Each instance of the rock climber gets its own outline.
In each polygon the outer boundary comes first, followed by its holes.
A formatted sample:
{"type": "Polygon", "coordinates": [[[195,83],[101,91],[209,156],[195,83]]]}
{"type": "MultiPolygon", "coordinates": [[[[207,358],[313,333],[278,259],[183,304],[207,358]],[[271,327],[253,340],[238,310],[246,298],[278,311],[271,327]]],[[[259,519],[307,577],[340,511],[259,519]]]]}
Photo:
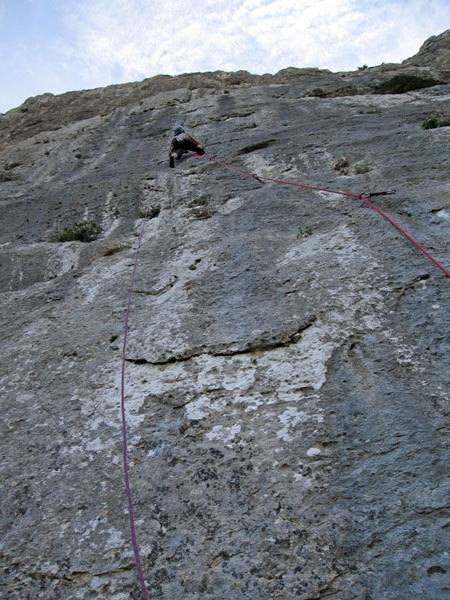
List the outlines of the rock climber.
{"type": "Polygon", "coordinates": [[[203,144],[197,140],[191,135],[185,131],[181,125],[176,125],[173,129],[174,136],[171,142],[169,150],[169,163],[171,168],[174,168],[175,164],[175,159],[181,159],[182,155],[190,151],[202,155],[205,153],[205,148],[203,144]]]}

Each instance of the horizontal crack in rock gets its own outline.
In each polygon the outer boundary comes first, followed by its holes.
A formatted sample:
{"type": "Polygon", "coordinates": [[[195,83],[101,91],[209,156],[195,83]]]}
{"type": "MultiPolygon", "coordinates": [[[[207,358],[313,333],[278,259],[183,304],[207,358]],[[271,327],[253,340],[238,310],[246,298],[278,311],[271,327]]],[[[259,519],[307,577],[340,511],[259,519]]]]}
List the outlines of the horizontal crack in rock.
{"type": "Polygon", "coordinates": [[[149,290],[134,290],[135,295],[136,294],[140,294],[154,296],[158,296],[164,293],[168,290],[172,288],[178,280],[178,276],[174,276],[168,283],[160,288],[153,289],[149,290]]]}
{"type": "Polygon", "coordinates": [[[277,140],[271,139],[263,141],[259,142],[246,146],[239,150],[238,150],[237,154],[241,155],[243,154],[247,154],[257,150],[265,148],[269,146],[277,140]]]}
{"type": "Polygon", "coordinates": [[[160,365],[169,364],[177,362],[185,362],[193,358],[203,355],[207,355],[217,357],[223,357],[236,356],[250,354],[257,351],[270,351],[290,346],[299,342],[307,329],[313,325],[317,318],[314,314],[296,330],[292,333],[286,334],[282,334],[276,339],[265,341],[261,339],[253,342],[249,342],[245,348],[239,347],[235,349],[231,347],[220,351],[212,348],[192,348],[179,356],[173,355],[166,359],[156,360],[149,360],[145,358],[126,358],[127,362],[137,364],[147,364],[160,365]]]}

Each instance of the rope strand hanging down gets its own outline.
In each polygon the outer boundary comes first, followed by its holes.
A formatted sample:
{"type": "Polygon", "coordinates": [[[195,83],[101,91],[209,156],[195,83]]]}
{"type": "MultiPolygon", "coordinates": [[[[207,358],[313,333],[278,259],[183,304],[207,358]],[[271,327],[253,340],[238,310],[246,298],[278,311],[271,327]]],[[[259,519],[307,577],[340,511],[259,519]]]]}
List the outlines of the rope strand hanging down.
{"type": "Polygon", "coordinates": [[[147,591],[140,559],[140,554],[137,539],[132,496],[128,467],[127,450],[127,429],[125,405],[125,375],[126,351],[128,332],[129,318],[131,307],[131,303],[138,261],[145,224],[144,219],[140,232],[137,249],[135,255],[131,280],[128,297],[128,301],[125,319],[123,347],[122,352],[121,394],[122,441],[122,453],[125,485],[128,507],[130,529],[137,573],[140,585],[143,600],[148,600],[149,596],[147,591]]]}

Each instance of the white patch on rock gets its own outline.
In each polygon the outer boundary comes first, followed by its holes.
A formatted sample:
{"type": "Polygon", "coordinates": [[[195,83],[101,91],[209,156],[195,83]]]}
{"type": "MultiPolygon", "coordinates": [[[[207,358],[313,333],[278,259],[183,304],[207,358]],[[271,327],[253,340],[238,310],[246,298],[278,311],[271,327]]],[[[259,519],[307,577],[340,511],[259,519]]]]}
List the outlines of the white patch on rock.
{"type": "Polygon", "coordinates": [[[398,336],[389,331],[384,331],[382,334],[385,338],[389,340],[394,348],[397,354],[396,359],[398,363],[403,366],[410,366],[414,370],[418,370],[420,366],[421,360],[416,354],[415,349],[406,343],[401,340],[398,336]]]}
{"type": "Polygon", "coordinates": [[[105,295],[105,289],[108,289],[108,284],[113,283],[124,277],[125,272],[131,272],[124,263],[130,263],[130,256],[123,253],[123,257],[112,263],[106,269],[103,261],[97,261],[92,268],[78,279],[78,285],[85,295],[85,303],[90,304],[95,303],[97,296],[105,295]]]}
{"type": "Polygon", "coordinates": [[[307,490],[311,488],[313,484],[312,483],[311,478],[307,477],[306,477],[301,473],[297,473],[293,475],[293,478],[294,482],[301,484],[303,488],[307,490]]]}
{"type": "Polygon", "coordinates": [[[118,212],[116,206],[114,206],[114,194],[111,190],[106,197],[103,214],[101,226],[103,231],[103,234],[107,239],[111,234],[118,226],[121,220],[118,216],[118,212]]]}
{"type": "Polygon", "coordinates": [[[219,440],[225,443],[233,441],[235,437],[241,431],[241,427],[239,424],[228,427],[220,425],[214,427],[210,432],[206,434],[206,438],[210,440],[219,440]]]}
{"type": "Polygon", "coordinates": [[[124,543],[124,537],[123,532],[116,529],[112,527],[110,527],[107,532],[109,536],[108,540],[105,542],[103,547],[104,551],[115,549],[119,549],[123,547],[124,543]]]}
{"type": "Polygon", "coordinates": [[[237,210],[242,207],[243,203],[244,205],[244,200],[240,197],[235,197],[230,199],[223,205],[218,209],[219,214],[226,215],[230,214],[236,210],[237,210]]]}
{"type": "Polygon", "coordinates": [[[211,405],[209,398],[205,396],[201,396],[190,403],[186,405],[185,409],[187,418],[190,420],[200,420],[209,416],[209,412],[211,405]]]}
{"type": "Polygon", "coordinates": [[[53,253],[49,256],[48,265],[48,270],[56,272],[58,277],[72,270],[75,272],[78,266],[81,248],[79,243],[73,242],[68,242],[68,243],[52,245],[54,246],[53,253]]]}
{"type": "Polygon", "coordinates": [[[307,456],[312,457],[318,456],[321,454],[321,450],[319,448],[315,447],[312,447],[307,450],[307,456]]]}
{"type": "Polygon", "coordinates": [[[274,350],[261,358],[260,365],[263,370],[263,376],[280,382],[277,389],[280,398],[286,401],[291,401],[293,393],[303,388],[312,388],[316,390],[320,389],[325,381],[327,362],[337,344],[326,340],[330,339],[328,328],[325,324],[318,322],[313,326],[309,327],[304,333],[301,341],[291,346],[274,350]]]}
{"type": "Polygon", "coordinates": [[[441,209],[443,210],[439,210],[436,214],[438,217],[448,221],[450,220],[450,211],[445,209],[441,209]]]}
{"type": "Polygon", "coordinates": [[[274,172],[279,173],[280,169],[280,164],[269,161],[259,154],[255,152],[246,156],[245,161],[247,169],[251,172],[261,176],[273,176],[274,172]]]}
{"type": "Polygon", "coordinates": [[[294,428],[298,423],[308,421],[308,415],[304,411],[300,411],[294,407],[288,407],[282,414],[278,416],[278,419],[282,425],[284,425],[282,429],[277,432],[277,437],[287,442],[291,442],[293,438],[289,431],[294,428]]]}

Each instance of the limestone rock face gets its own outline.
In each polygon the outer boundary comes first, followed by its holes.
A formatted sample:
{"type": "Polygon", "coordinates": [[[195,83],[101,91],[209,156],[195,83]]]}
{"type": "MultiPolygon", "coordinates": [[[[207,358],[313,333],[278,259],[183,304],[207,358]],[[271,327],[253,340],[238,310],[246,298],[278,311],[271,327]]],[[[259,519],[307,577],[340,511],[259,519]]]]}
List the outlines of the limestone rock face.
{"type": "MultiPolygon", "coordinates": [[[[253,76],[244,72],[161,77],[138,84],[32,99],[0,118],[0,180],[2,467],[2,599],[141,598],[131,541],[122,462],[121,396],[123,367],[128,459],[136,529],[146,587],[150,598],[222,600],[310,599],[431,600],[448,598],[450,565],[448,553],[449,278],[400,233],[359,198],[333,193],[340,190],[355,194],[396,190],[396,194],[373,196],[372,201],[449,270],[450,217],[448,166],[449,127],[423,129],[423,121],[434,114],[450,114],[448,64],[409,62],[343,74],[289,68],[273,76],[253,76]],[[257,179],[203,158],[187,157],[170,170],[166,156],[173,124],[180,122],[206,145],[208,156],[253,175],[314,186],[301,188],[257,179]],[[102,227],[101,235],[91,243],[54,241],[60,232],[83,220],[102,227]],[[379,86],[414,72],[420,79],[418,86],[393,94],[379,86]],[[129,292],[137,256],[124,363],[122,357],[129,292]]],[[[441,55],[433,44],[447,44],[448,32],[424,45],[428,56],[441,55]]]]}
{"type": "Polygon", "coordinates": [[[450,29],[449,29],[439,35],[433,36],[424,42],[417,54],[403,62],[404,65],[428,66],[448,73],[450,69],[450,29]]]}

